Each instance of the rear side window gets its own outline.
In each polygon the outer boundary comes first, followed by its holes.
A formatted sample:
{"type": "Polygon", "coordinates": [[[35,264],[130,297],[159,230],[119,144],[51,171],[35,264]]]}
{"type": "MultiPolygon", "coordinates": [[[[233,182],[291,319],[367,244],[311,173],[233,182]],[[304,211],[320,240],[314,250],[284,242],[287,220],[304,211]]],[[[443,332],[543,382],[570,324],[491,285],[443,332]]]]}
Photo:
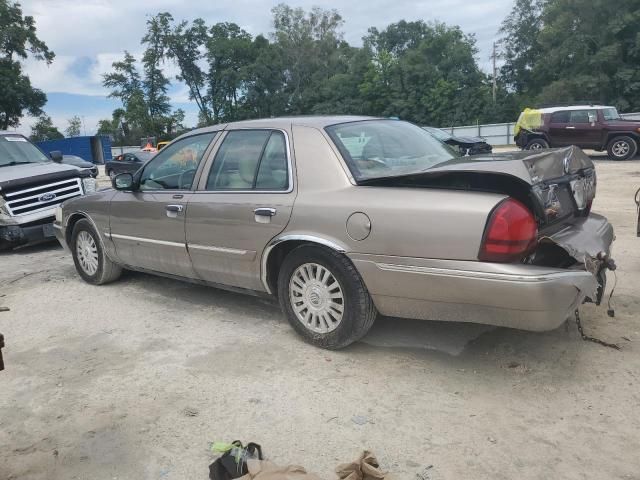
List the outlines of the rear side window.
{"type": "Polygon", "coordinates": [[[286,190],[289,184],[288,173],[288,164],[285,138],[283,133],[279,131],[261,130],[240,130],[229,132],[225,138],[217,153],[205,187],[210,190],[286,190]]]}
{"type": "Polygon", "coordinates": [[[551,117],[551,123],[569,123],[570,112],[568,111],[557,111],[559,112],[554,112],[551,117]]]}
{"type": "Polygon", "coordinates": [[[594,123],[597,118],[597,114],[595,110],[574,110],[570,112],[570,123],[580,123],[578,124],[594,123]]]}

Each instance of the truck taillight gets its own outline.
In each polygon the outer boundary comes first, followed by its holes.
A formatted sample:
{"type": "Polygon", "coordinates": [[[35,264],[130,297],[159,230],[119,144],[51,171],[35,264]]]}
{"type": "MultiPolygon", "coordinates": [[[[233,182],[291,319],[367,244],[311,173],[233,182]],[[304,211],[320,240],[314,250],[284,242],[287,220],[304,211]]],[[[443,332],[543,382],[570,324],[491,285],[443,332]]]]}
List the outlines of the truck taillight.
{"type": "Polygon", "coordinates": [[[521,260],[524,256],[530,252],[537,242],[537,226],[534,216],[528,208],[518,201],[512,198],[506,198],[493,211],[490,216],[484,234],[478,258],[482,261],[491,262],[512,262],[521,260]]]}

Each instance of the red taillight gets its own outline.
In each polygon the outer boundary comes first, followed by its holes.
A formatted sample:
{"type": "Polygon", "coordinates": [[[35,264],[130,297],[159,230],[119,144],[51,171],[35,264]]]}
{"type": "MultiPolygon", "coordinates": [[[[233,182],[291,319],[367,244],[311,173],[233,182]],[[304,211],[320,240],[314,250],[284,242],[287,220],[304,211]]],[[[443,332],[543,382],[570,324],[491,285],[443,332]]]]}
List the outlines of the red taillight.
{"type": "Polygon", "coordinates": [[[493,210],[486,227],[478,258],[482,261],[493,262],[511,262],[521,260],[531,249],[535,245],[537,238],[537,225],[534,217],[528,208],[513,198],[508,198],[503,201],[493,210]]]}

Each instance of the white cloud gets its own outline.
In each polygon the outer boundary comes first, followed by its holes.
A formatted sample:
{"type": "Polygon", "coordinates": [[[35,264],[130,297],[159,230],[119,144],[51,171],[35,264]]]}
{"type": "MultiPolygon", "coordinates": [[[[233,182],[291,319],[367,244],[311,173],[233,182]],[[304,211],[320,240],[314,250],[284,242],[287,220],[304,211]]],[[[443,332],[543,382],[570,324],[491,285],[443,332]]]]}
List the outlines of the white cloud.
{"type": "MultiPolygon", "coordinates": [[[[234,21],[254,34],[267,33],[271,30],[271,8],[281,0],[240,0],[216,2],[159,0],[22,0],[23,11],[35,17],[38,34],[57,55],[51,68],[27,63],[35,85],[48,91],[88,94],[106,94],[101,85],[101,75],[110,69],[111,63],[122,56],[125,49],[138,54],[143,50],[140,43],[148,16],[161,11],[170,11],[177,20],[201,17],[211,24],[221,21],[234,21]],[[88,74],[83,76],[71,75],[68,70],[75,60],[86,57],[94,62],[88,74]]],[[[513,0],[487,0],[483,1],[455,0],[369,0],[364,10],[361,2],[338,1],[298,0],[290,4],[308,9],[315,5],[338,9],[345,20],[345,40],[358,45],[370,26],[383,28],[390,23],[401,19],[414,20],[437,20],[460,25],[466,33],[477,33],[480,65],[487,67],[492,42],[503,18],[510,10],[513,0]]],[[[169,63],[167,73],[174,83],[176,68],[169,63]]]]}
{"type": "MultiPolygon", "coordinates": [[[[235,22],[254,35],[272,31],[270,8],[284,0],[241,0],[210,2],[198,0],[121,0],[20,0],[24,13],[35,17],[38,36],[57,54],[51,66],[31,60],[25,61],[25,68],[34,85],[50,94],[54,92],[105,97],[109,93],[102,85],[102,75],[111,70],[111,63],[122,58],[124,49],[140,58],[143,48],[140,44],[149,15],[168,10],[176,20],[203,18],[209,24],[225,21],[235,22]]],[[[436,20],[459,25],[465,33],[475,33],[479,49],[478,62],[483,69],[489,71],[491,47],[503,18],[509,13],[514,0],[368,0],[364,9],[361,1],[293,0],[288,3],[292,6],[308,9],[316,5],[326,8],[336,8],[344,18],[345,39],[351,44],[358,45],[370,26],[384,29],[388,24],[402,19],[432,21],[436,20]]],[[[190,103],[187,87],[176,81],[177,67],[170,62],[165,65],[165,73],[172,83],[169,95],[173,103],[190,103]]],[[[45,109],[51,114],[56,125],[63,130],[66,126],[66,119],[76,111],[76,106],[63,107],[48,105],[45,109]]],[[[93,132],[98,119],[110,116],[109,106],[102,105],[99,112],[84,110],[88,133],[93,132]]],[[[195,124],[197,120],[194,108],[187,108],[187,124],[195,124]]],[[[21,128],[28,131],[31,120],[25,119],[21,128]]]]}

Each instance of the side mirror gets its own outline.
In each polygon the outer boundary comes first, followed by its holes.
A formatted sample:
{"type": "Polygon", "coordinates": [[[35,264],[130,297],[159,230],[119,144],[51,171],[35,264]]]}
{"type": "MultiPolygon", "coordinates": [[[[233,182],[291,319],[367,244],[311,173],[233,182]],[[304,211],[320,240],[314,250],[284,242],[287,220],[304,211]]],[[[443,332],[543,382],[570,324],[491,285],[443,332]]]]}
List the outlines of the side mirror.
{"type": "Polygon", "coordinates": [[[61,163],[63,159],[63,156],[61,151],[51,151],[49,155],[52,160],[57,163],[61,163]]]}
{"type": "Polygon", "coordinates": [[[112,180],[112,185],[114,189],[124,191],[132,191],[134,186],[134,181],[132,173],[122,173],[116,175],[112,180]]]}

